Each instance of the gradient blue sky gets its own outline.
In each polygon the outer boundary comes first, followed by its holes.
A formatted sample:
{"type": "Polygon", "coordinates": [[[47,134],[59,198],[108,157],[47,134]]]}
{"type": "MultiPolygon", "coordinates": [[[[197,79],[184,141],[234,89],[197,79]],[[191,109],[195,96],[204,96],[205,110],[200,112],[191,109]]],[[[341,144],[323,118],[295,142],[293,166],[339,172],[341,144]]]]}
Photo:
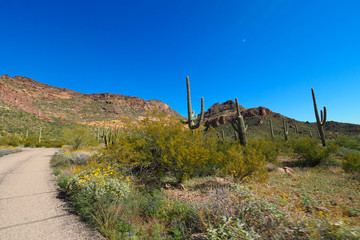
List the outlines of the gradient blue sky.
{"type": "Polygon", "coordinates": [[[237,98],[244,107],[264,106],[292,118],[303,121],[315,121],[310,88],[315,88],[319,108],[326,105],[328,109],[328,120],[356,123],[360,124],[360,1],[272,0],[229,1],[197,0],[146,0],[87,1],[71,0],[53,1],[14,0],[0,2],[1,15],[0,28],[0,74],[25,76],[50,85],[67,88],[86,93],[110,92],[150,99],[160,99],[186,117],[186,93],[185,76],[190,76],[193,107],[199,113],[200,97],[205,97],[205,109],[215,103],[237,98]]]}

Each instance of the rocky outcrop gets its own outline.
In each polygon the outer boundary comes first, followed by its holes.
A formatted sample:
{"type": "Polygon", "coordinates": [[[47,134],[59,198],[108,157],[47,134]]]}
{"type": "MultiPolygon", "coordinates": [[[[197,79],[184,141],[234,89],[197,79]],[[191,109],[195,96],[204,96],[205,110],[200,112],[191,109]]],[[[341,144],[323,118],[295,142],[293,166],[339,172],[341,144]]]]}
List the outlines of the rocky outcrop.
{"type": "MultiPolygon", "coordinates": [[[[221,104],[220,103],[216,103],[214,104],[205,112],[204,117],[210,117],[219,114],[219,113],[227,111],[227,110],[236,111],[236,104],[233,100],[229,100],[221,104]]],[[[240,108],[240,110],[242,110],[244,109],[241,105],[240,108]]]]}
{"type": "Polygon", "coordinates": [[[235,120],[235,116],[221,116],[217,117],[206,120],[204,124],[207,128],[211,126],[211,127],[215,128],[221,125],[222,124],[226,124],[232,121],[233,121],[234,118],[235,120]]]}
{"type": "Polygon", "coordinates": [[[49,120],[49,119],[38,107],[34,105],[33,100],[32,98],[28,96],[22,91],[14,88],[8,85],[3,81],[0,81],[0,101],[16,106],[31,114],[32,114],[41,119],[45,120],[49,120]]]}
{"type": "Polygon", "coordinates": [[[153,99],[148,101],[145,100],[137,97],[127,96],[119,94],[103,93],[99,93],[101,94],[91,94],[85,95],[90,97],[93,101],[98,102],[102,102],[108,104],[114,105],[115,106],[119,106],[128,107],[132,109],[140,110],[144,112],[148,110],[156,110],[174,115],[180,118],[180,114],[173,110],[172,110],[170,106],[158,100],[153,99]]]}
{"type": "Polygon", "coordinates": [[[246,109],[248,110],[244,111],[243,116],[245,118],[252,117],[257,115],[261,116],[265,116],[273,113],[270,109],[263,107],[259,107],[257,108],[246,109]]]}
{"type": "MultiPolygon", "coordinates": [[[[206,128],[212,127],[215,128],[223,124],[226,124],[235,120],[236,116],[236,104],[233,100],[229,100],[221,104],[216,103],[209,108],[206,112],[204,117],[205,121],[204,124],[206,128]]],[[[263,125],[263,121],[264,117],[270,115],[276,117],[276,115],[282,116],[281,115],[273,112],[269,109],[261,106],[257,108],[252,108],[248,109],[240,106],[240,110],[242,115],[245,119],[255,117],[259,118],[255,124],[261,126],[259,125],[263,125]]]]}

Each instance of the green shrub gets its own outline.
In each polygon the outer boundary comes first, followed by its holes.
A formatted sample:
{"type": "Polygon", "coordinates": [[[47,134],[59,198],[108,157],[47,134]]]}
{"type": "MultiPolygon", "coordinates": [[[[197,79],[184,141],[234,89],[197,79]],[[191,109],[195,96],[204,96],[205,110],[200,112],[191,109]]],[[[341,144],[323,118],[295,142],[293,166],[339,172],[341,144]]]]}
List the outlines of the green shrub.
{"type": "Polygon", "coordinates": [[[212,190],[208,195],[208,202],[204,205],[204,209],[199,213],[206,228],[206,233],[209,239],[298,239],[297,236],[301,234],[298,230],[286,231],[293,226],[286,218],[284,213],[277,209],[275,205],[269,203],[263,199],[257,199],[250,188],[237,184],[232,184],[231,186],[212,190]]]}
{"type": "Polygon", "coordinates": [[[360,151],[358,150],[353,149],[345,147],[341,146],[343,147],[341,147],[336,151],[336,155],[342,157],[346,156],[344,155],[353,154],[351,153],[356,154],[360,154],[360,151]]]}
{"type": "Polygon", "coordinates": [[[79,149],[82,146],[87,146],[96,142],[95,138],[86,127],[80,126],[75,126],[74,128],[70,129],[65,129],[63,132],[63,136],[66,143],[70,145],[75,150],[79,149]]]}
{"type": "Polygon", "coordinates": [[[64,152],[65,151],[61,150],[57,152],[56,152],[52,158],[50,162],[51,167],[57,168],[58,167],[62,167],[69,166],[70,164],[70,160],[64,156],[64,152]]]}
{"type": "Polygon", "coordinates": [[[138,125],[130,128],[118,134],[114,144],[105,149],[99,151],[95,159],[99,161],[110,161],[114,163],[126,173],[137,176],[147,183],[154,183],[159,185],[164,178],[173,178],[175,182],[180,182],[192,177],[213,175],[216,173],[228,174],[241,181],[247,177],[252,177],[260,179],[265,179],[267,174],[264,167],[266,160],[275,162],[279,151],[275,144],[261,140],[255,141],[246,148],[241,147],[237,141],[221,141],[217,136],[215,130],[210,130],[205,133],[200,130],[192,130],[184,129],[183,125],[177,120],[171,119],[159,121],[152,121],[149,119],[145,119],[138,125]]]}
{"type": "Polygon", "coordinates": [[[71,178],[68,173],[64,173],[66,174],[60,175],[57,179],[57,183],[61,189],[65,190],[66,189],[71,178]]]}
{"type": "Polygon", "coordinates": [[[335,144],[336,144],[341,147],[345,147],[346,148],[360,151],[360,141],[355,139],[351,139],[347,137],[343,137],[336,139],[335,144]]]}
{"type": "Polygon", "coordinates": [[[11,146],[15,147],[20,145],[21,140],[20,138],[16,136],[10,135],[5,134],[4,136],[0,137],[0,146],[11,146]]]}
{"type": "Polygon", "coordinates": [[[330,159],[331,155],[335,153],[337,149],[337,145],[331,143],[326,147],[321,146],[316,139],[313,139],[308,137],[300,140],[296,140],[291,143],[292,144],[292,148],[295,155],[295,157],[299,158],[301,160],[300,162],[302,166],[303,166],[313,167],[318,165],[321,163],[326,163],[326,161],[330,159]]]}
{"type": "Polygon", "coordinates": [[[278,143],[273,141],[267,141],[263,139],[258,139],[249,141],[249,147],[255,149],[263,155],[265,156],[265,160],[272,163],[277,164],[278,164],[277,158],[279,155],[280,151],[280,147],[278,143]]]}
{"type": "Polygon", "coordinates": [[[204,136],[202,132],[197,130],[192,131],[188,130],[184,130],[182,125],[177,121],[150,121],[150,119],[145,119],[141,124],[119,134],[115,144],[108,148],[101,151],[95,159],[102,161],[111,161],[115,162],[126,171],[126,170],[148,182],[160,183],[161,178],[169,175],[175,178],[178,183],[192,176],[195,176],[200,173],[208,161],[210,151],[204,140],[204,136]]]}
{"type": "Polygon", "coordinates": [[[360,173],[360,154],[356,153],[351,153],[349,154],[348,154],[343,157],[342,166],[342,167],[345,171],[346,172],[355,172],[360,173]]]}
{"type": "Polygon", "coordinates": [[[232,239],[236,239],[251,240],[255,239],[260,238],[260,236],[254,232],[254,230],[250,228],[249,230],[246,229],[245,224],[242,220],[238,218],[233,221],[231,217],[229,218],[223,216],[221,222],[218,226],[214,226],[210,225],[207,229],[206,234],[209,240],[215,240],[232,239]]]}
{"type": "Polygon", "coordinates": [[[257,150],[257,149],[250,146],[246,148],[238,144],[232,144],[229,149],[226,150],[225,154],[224,165],[223,170],[226,175],[232,176],[235,180],[240,181],[245,180],[249,178],[255,178],[258,180],[263,180],[267,178],[268,174],[265,168],[265,164],[266,156],[262,152],[257,150]]]}

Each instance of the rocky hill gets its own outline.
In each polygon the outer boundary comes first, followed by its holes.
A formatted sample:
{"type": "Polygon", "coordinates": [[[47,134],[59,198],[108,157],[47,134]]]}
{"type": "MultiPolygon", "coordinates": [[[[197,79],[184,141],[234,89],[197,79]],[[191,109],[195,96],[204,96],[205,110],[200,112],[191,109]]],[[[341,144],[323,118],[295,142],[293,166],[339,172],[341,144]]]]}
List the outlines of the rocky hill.
{"type": "Polygon", "coordinates": [[[141,98],[109,93],[91,94],[84,94],[64,88],[59,88],[47,85],[26,77],[17,76],[13,77],[5,75],[0,77],[0,102],[17,107],[27,113],[47,122],[55,122],[63,124],[70,124],[77,123],[98,126],[102,125],[105,118],[111,124],[120,124],[125,117],[133,121],[137,121],[147,116],[147,110],[156,110],[169,114],[181,117],[176,111],[172,110],[170,106],[158,100],[151,100],[147,101],[141,98]]]}

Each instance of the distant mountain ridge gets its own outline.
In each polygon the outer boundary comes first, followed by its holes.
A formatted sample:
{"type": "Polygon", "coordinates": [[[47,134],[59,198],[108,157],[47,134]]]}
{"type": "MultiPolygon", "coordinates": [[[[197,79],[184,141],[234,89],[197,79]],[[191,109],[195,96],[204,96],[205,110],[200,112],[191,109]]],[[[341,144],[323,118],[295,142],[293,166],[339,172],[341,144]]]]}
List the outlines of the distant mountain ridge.
{"type": "MultiPolygon", "coordinates": [[[[153,99],[147,101],[141,98],[111,93],[103,93],[85,94],[64,88],[50,86],[26,77],[5,75],[0,77],[0,130],[20,131],[23,136],[28,128],[34,131],[43,125],[50,129],[56,129],[55,125],[58,126],[78,123],[93,126],[103,126],[105,120],[107,126],[122,127],[125,122],[137,122],[150,115],[148,110],[156,110],[171,115],[182,118],[178,112],[172,110],[170,106],[158,100],[153,99]]],[[[269,134],[269,121],[272,121],[275,134],[282,136],[282,119],[284,118],[289,125],[290,133],[294,135],[296,126],[300,135],[317,135],[316,123],[297,121],[282,115],[262,106],[255,108],[245,108],[240,105],[240,110],[245,122],[249,127],[248,133],[250,137],[263,137],[269,134]]],[[[234,134],[230,123],[236,119],[236,109],[234,100],[229,100],[223,103],[215,103],[205,112],[203,124],[206,130],[210,127],[225,131],[229,137],[234,134]]],[[[325,124],[326,135],[332,136],[360,134],[360,125],[330,121],[325,124]]]]}
{"type": "Polygon", "coordinates": [[[132,120],[140,120],[148,115],[146,110],[156,110],[179,117],[181,116],[168,105],[158,100],[151,100],[147,101],[141,98],[110,93],[104,93],[84,94],[72,90],[50,86],[26,77],[4,75],[0,77],[0,101],[11,105],[16,106],[40,119],[51,122],[57,122],[65,124],[78,123],[86,124],[95,126],[103,124],[105,118],[112,121],[117,122],[126,117],[132,120]]]}

